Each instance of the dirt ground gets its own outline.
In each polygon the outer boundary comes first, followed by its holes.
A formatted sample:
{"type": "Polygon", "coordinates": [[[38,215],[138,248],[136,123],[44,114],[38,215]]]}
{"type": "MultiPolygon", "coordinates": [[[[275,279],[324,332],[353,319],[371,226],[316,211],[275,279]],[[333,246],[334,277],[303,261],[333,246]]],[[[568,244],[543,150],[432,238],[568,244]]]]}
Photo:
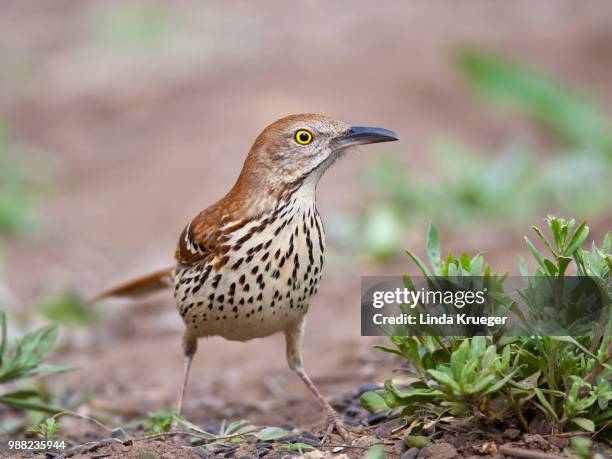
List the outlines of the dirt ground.
{"type": "MultiPolygon", "coordinates": [[[[290,112],[320,112],[357,124],[381,125],[398,131],[402,142],[364,149],[331,169],[318,187],[318,202],[323,219],[340,210],[357,210],[361,206],[358,176],[368,158],[384,155],[401,159],[424,174],[433,174],[426,153],[434,137],[446,134],[491,149],[519,136],[545,146],[551,139],[520,120],[489,109],[468,93],[452,68],[453,52],[464,45],[500,50],[588,89],[609,109],[612,105],[609,83],[612,72],[612,2],[579,0],[435,2],[276,2],[265,7],[251,2],[130,2],[84,1],[28,2],[4,1],[0,18],[0,113],[18,141],[29,146],[48,164],[54,164],[59,181],[43,202],[41,228],[29,238],[8,241],[8,284],[17,309],[71,287],[88,297],[114,283],[170,264],[179,231],[194,214],[223,195],[236,177],[252,140],[266,124],[290,112]],[[161,36],[148,45],[117,43],[107,29],[121,31],[118,11],[138,12],[146,5],[166,17],[161,36]]],[[[114,302],[100,309],[105,319],[92,329],[63,330],[64,350],[56,359],[78,365],[80,370],[56,378],[65,394],[87,391],[91,396],[87,412],[123,421],[142,417],[143,413],[170,408],[174,400],[182,367],[180,340],[182,326],[169,293],[134,304],[114,302]]],[[[185,416],[201,426],[223,419],[247,418],[260,424],[309,427],[320,421],[319,408],[286,366],[281,335],[242,344],[216,338],[202,341],[193,367],[185,416]]],[[[323,392],[333,399],[359,385],[383,381],[396,363],[369,348],[376,340],[359,337],[359,275],[397,272],[397,266],[362,265],[328,270],[309,313],[304,350],[306,366],[323,392]]],[[[496,267],[516,272],[518,235],[499,226],[461,235],[443,234],[451,249],[485,250],[496,267]]],[[[424,228],[414,227],[406,242],[420,249],[424,228]]]]}

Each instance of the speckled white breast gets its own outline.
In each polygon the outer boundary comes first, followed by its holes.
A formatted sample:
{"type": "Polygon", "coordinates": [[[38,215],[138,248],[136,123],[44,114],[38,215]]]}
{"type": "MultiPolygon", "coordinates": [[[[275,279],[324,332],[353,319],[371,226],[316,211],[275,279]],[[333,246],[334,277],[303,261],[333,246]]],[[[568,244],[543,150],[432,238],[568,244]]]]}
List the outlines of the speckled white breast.
{"type": "Polygon", "coordinates": [[[276,209],[274,215],[250,222],[233,233],[227,243],[232,247],[226,255],[230,258],[219,269],[215,269],[216,259],[189,266],[178,266],[175,275],[175,295],[178,310],[191,333],[198,337],[219,335],[231,340],[243,341],[272,334],[281,331],[302,318],[307,311],[310,299],[317,291],[324,259],[325,244],[323,226],[314,201],[301,193],[296,193],[289,201],[276,209]],[[265,218],[269,218],[263,230],[253,231],[265,218]]]}

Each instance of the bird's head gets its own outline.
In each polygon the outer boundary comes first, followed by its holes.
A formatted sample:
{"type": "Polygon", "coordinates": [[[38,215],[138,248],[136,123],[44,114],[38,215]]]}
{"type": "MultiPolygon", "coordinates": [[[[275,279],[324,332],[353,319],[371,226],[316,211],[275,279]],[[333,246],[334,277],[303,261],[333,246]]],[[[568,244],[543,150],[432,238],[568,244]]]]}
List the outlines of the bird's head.
{"type": "Polygon", "coordinates": [[[285,117],[276,121],[263,130],[254,143],[247,157],[239,181],[264,184],[269,192],[281,191],[305,184],[311,184],[314,190],[319,179],[328,167],[348,148],[360,145],[398,140],[397,134],[387,129],[349,125],[322,115],[310,114],[299,114],[285,117]]]}

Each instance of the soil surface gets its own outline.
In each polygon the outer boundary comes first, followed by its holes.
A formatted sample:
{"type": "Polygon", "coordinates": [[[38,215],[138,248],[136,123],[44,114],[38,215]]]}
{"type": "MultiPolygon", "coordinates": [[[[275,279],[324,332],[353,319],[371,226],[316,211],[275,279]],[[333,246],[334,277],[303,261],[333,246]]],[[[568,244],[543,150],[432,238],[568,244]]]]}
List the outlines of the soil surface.
{"type": "MultiPolygon", "coordinates": [[[[170,265],[177,236],[190,217],[222,196],[235,180],[251,142],[266,124],[291,112],[321,112],[353,123],[381,125],[398,131],[402,142],[363,149],[331,169],[318,187],[319,207],[324,220],[338,212],[357,212],[364,206],[360,175],[366,162],[374,157],[396,157],[425,175],[436,176],[426,155],[434,138],[452,135],[491,152],[518,136],[543,146],[552,142],[545,134],[507,114],[491,111],[468,92],[453,68],[454,51],[467,45],[499,50],[590,90],[606,108],[612,107],[609,77],[612,72],[612,3],[604,1],[473,1],[460,5],[453,1],[376,2],[277,2],[264,8],[251,2],[138,2],[86,1],[28,2],[4,1],[0,18],[0,113],[26,154],[57,179],[50,193],[41,200],[41,227],[27,238],[8,240],[6,277],[12,317],[43,323],[27,306],[71,288],[88,297],[119,281],[170,265]]],[[[136,303],[112,302],[98,308],[101,318],[94,327],[62,329],[62,348],[54,360],[77,365],[80,369],[47,381],[68,402],[84,397],[78,413],[122,425],[173,406],[183,366],[180,345],[182,325],[169,292],[136,303]]],[[[321,411],[301,383],[286,367],[281,335],[245,343],[234,343],[215,338],[202,341],[193,367],[184,415],[205,429],[224,420],[248,419],[253,423],[321,433],[321,411]]],[[[382,382],[399,363],[370,347],[381,339],[359,337],[359,275],[414,271],[406,260],[380,266],[337,252],[332,243],[326,274],[309,312],[304,353],[306,367],[324,394],[337,403],[359,386],[382,382]]],[[[520,237],[501,223],[457,235],[444,230],[445,250],[487,251],[491,265],[516,272],[516,256],[524,251],[520,237]]],[[[72,457],[204,457],[200,450],[166,440],[107,445],[72,457]]],[[[108,433],[79,419],[63,423],[62,435],[80,439],[108,437],[108,433]]],[[[407,247],[423,247],[424,225],[418,224],[406,236],[407,247]]],[[[336,453],[360,458],[364,450],[357,448],[336,453]]],[[[611,221],[594,222],[596,238],[611,221]]],[[[403,455],[389,446],[387,457],[403,455]]]]}

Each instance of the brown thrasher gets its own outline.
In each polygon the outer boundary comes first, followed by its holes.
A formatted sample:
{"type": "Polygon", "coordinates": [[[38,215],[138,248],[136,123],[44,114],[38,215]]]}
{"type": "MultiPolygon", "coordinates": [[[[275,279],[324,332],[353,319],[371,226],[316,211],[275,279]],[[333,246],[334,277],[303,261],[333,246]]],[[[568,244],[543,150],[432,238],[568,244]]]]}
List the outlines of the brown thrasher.
{"type": "Polygon", "coordinates": [[[177,412],[181,413],[191,362],[197,348],[197,338],[218,335],[230,340],[245,341],[283,331],[286,338],[286,353],[288,364],[314,395],[327,415],[327,435],[334,429],[348,442],[349,438],[337,413],[320,393],[303,368],[301,347],[305,320],[310,298],[317,292],[323,266],[325,243],[323,227],[315,202],[316,186],[322,175],[346,149],[357,145],[399,140],[394,132],[379,128],[350,126],[321,115],[303,114],[287,116],[271,124],[256,139],[247,156],[238,179],[227,195],[215,204],[199,213],[183,230],[175,254],[176,266],[121,285],[98,296],[96,300],[116,296],[136,296],[174,285],[176,306],[186,326],[183,342],[185,360],[184,373],[177,401],[177,412]]]}

